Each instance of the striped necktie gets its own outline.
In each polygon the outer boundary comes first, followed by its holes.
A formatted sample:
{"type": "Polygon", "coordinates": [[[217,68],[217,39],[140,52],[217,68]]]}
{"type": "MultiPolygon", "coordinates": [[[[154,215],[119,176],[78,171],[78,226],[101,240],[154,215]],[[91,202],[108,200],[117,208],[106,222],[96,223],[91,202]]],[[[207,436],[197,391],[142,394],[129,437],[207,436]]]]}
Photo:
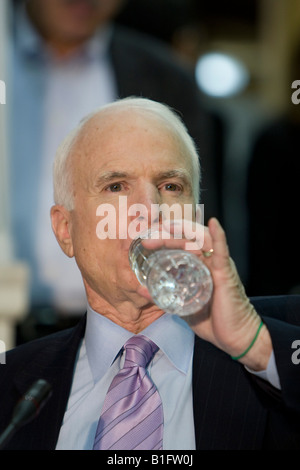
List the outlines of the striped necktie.
{"type": "Polygon", "coordinates": [[[108,390],[103,406],[94,441],[94,450],[161,450],[163,435],[163,416],[162,403],[156,387],[147,372],[146,367],[152,359],[158,348],[151,340],[141,335],[130,338],[124,345],[125,353],[125,359],[124,366],[114,378],[108,390]]]}

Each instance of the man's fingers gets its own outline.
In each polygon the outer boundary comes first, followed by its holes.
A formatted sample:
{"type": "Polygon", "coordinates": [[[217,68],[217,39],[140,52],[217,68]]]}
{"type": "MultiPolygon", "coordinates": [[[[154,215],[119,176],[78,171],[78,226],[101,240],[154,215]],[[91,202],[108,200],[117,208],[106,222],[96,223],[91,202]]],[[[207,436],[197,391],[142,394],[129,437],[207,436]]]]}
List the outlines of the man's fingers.
{"type": "Polygon", "coordinates": [[[211,218],[208,223],[208,227],[211,235],[213,251],[212,259],[213,267],[216,269],[221,269],[225,267],[228,267],[229,263],[229,251],[228,247],[225,233],[222,227],[219,222],[216,218],[211,218]]]}

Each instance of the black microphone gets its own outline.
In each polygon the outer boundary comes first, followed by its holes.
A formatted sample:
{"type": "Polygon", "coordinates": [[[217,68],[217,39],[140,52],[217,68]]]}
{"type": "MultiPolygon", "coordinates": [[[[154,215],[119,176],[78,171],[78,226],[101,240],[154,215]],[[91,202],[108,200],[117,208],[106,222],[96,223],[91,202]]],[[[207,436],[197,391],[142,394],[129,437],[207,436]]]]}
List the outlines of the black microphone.
{"type": "Polygon", "coordinates": [[[39,412],[51,395],[51,386],[47,381],[40,379],[34,383],[22,397],[15,406],[11,420],[9,424],[0,437],[0,450],[7,444],[9,440],[18,429],[36,417],[39,412]]]}

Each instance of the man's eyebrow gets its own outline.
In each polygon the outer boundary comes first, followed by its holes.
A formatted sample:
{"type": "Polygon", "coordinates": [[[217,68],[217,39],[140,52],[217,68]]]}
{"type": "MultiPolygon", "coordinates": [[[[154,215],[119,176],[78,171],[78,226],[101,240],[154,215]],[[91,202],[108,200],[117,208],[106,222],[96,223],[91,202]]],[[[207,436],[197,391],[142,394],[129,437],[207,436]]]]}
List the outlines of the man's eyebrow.
{"type": "Polygon", "coordinates": [[[172,169],[174,170],[169,170],[162,172],[158,174],[158,179],[162,180],[167,179],[178,178],[190,184],[191,184],[191,176],[189,172],[185,169],[172,169]]]}
{"type": "Polygon", "coordinates": [[[128,174],[124,172],[113,171],[110,171],[103,173],[98,177],[97,176],[96,185],[97,187],[110,182],[116,179],[123,179],[129,176],[128,175],[128,174]]]}
{"type": "MultiPolygon", "coordinates": [[[[176,178],[180,179],[187,184],[191,185],[191,176],[189,172],[185,169],[171,169],[173,170],[168,170],[158,173],[155,178],[159,181],[176,178]]],[[[129,174],[125,172],[115,171],[107,171],[98,176],[96,180],[96,186],[101,188],[101,186],[117,179],[124,179],[129,177],[129,174]]]]}

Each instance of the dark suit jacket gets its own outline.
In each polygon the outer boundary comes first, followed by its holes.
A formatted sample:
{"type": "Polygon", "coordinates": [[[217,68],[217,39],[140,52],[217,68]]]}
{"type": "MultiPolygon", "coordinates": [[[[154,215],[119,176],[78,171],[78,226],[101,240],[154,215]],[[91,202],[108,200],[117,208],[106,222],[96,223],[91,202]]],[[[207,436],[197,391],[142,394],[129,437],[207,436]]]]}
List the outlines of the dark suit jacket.
{"type": "MultiPolygon", "coordinates": [[[[256,380],[243,366],[215,347],[197,337],[195,341],[193,372],[194,415],[197,449],[300,449],[300,433],[299,429],[300,409],[300,365],[293,364],[291,344],[296,339],[300,339],[300,295],[289,297],[271,297],[253,299],[253,303],[263,318],[271,333],[282,390],[280,393],[263,381],[256,380]]],[[[76,327],[23,345],[7,353],[6,365],[0,365],[0,433],[4,430],[10,419],[14,405],[20,397],[36,379],[43,378],[50,382],[53,388],[53,395],[36,418],[17,432],[8,445],[8,449],[22,449],[43,450],[55,448],[67,403],[71,385],[74,365],[79,345],[85,330],[85,316],[76,327]]]]}

